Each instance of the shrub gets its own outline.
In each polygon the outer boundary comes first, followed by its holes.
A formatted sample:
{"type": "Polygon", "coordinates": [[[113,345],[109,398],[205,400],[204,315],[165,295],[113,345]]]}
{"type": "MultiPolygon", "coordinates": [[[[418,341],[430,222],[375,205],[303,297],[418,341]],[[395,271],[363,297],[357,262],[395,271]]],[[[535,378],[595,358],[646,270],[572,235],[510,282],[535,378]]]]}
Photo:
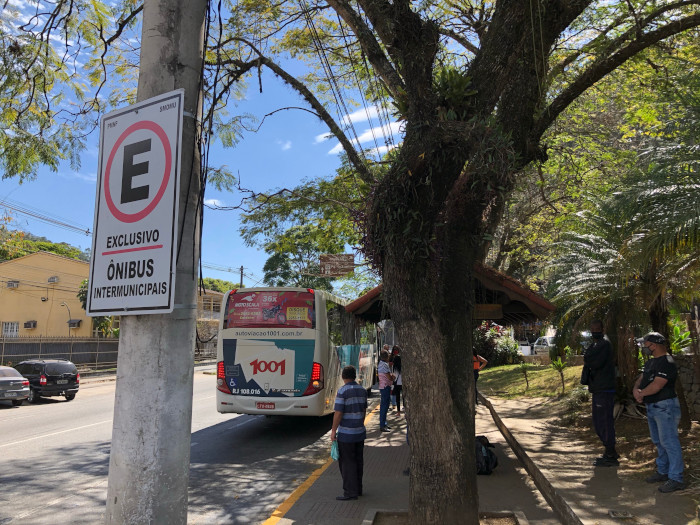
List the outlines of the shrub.
{"type": "Polygon", "coordinates": [[[498,366],[508,364],[516,364],[522,362],[522,356],[519,351],[519,346],[517,341],[507,336],[501,336],[496,342],[496,347],[494,353],[494,360],[493,365],[498,366]]]}

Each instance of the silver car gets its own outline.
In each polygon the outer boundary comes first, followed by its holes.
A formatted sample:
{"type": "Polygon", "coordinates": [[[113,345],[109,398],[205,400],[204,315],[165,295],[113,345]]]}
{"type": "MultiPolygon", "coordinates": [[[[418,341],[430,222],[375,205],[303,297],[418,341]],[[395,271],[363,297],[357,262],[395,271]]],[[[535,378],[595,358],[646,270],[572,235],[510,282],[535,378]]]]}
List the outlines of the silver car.
{"type": "Polygon", "coordinates": [[[549,355],[549,350],[556,347],[555,340],[555,336],[542,336],[536,340],[533,346],[533,353],[537,355],[549,355]]]}
{"type": "Polygon", "coordinates": [[[22,374],[13,368],[5,366],[0,366],[0,400],[10,400],[14,406],[20,406],[29,397],[30,391],[29,383],[28,379],[22,376],[22,374]]]}

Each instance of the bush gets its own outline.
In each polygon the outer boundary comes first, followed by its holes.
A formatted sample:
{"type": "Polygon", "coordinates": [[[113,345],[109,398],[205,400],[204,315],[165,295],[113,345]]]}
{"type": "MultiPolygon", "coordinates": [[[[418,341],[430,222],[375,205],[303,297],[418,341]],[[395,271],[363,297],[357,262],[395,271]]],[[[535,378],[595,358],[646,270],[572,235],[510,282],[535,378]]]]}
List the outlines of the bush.
{"type": "Polygon", "coordinates": [[[519,351],[519,343],[507,335],[499,338],[496,342],[494,354],[494,359],[493,363],[489,362],[495,366],[499,366],[509,364],[517,364],[523,362],[523,357],[519,351]]]}
{"type": "Polygon", "coordinates": [[[496,357],[496,344],[498,340],[503,334],[503,328],[498,325],[484,321],[480,326],[473,331],[473,347],[474,353],[478,354],[488,361],[490,365],[494,364],[496,357]]]}

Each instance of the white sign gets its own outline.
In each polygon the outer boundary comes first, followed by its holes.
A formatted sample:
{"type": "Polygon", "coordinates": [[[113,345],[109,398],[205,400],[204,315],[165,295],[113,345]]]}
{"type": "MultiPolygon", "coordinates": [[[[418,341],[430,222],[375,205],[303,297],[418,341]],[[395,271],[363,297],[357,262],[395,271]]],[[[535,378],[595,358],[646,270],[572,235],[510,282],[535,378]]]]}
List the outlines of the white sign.
{"type": "Polygon", "coordinates": [[[179,89],[107,114],[102,118],[100,135],[99,167],[87,309],[88,316],[168,313],[172,311],[174,296],[180,163],[184,89],[179,89]]]}

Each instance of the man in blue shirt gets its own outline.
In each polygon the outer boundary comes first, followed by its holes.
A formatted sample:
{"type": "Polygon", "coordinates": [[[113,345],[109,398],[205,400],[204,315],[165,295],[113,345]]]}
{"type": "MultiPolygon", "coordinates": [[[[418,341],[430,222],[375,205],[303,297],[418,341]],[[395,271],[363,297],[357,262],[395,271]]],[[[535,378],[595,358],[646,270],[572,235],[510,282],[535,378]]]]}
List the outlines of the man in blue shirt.
{"type": "Polygon", "coordinates": [[[367,406],[367,391],[356,382],[356,369],[352,366],[346,366],[342,371],[341,377],[345,383],[337,392],[334,408],[334,415],[331,433],[331,441],[338,441],[339,457],[338,462],[343,482],[343,495],[335,498],[340,501],[355,500],[362,494],[363,460],[364,441],[366,437],[364,422],[367,406]]]}

